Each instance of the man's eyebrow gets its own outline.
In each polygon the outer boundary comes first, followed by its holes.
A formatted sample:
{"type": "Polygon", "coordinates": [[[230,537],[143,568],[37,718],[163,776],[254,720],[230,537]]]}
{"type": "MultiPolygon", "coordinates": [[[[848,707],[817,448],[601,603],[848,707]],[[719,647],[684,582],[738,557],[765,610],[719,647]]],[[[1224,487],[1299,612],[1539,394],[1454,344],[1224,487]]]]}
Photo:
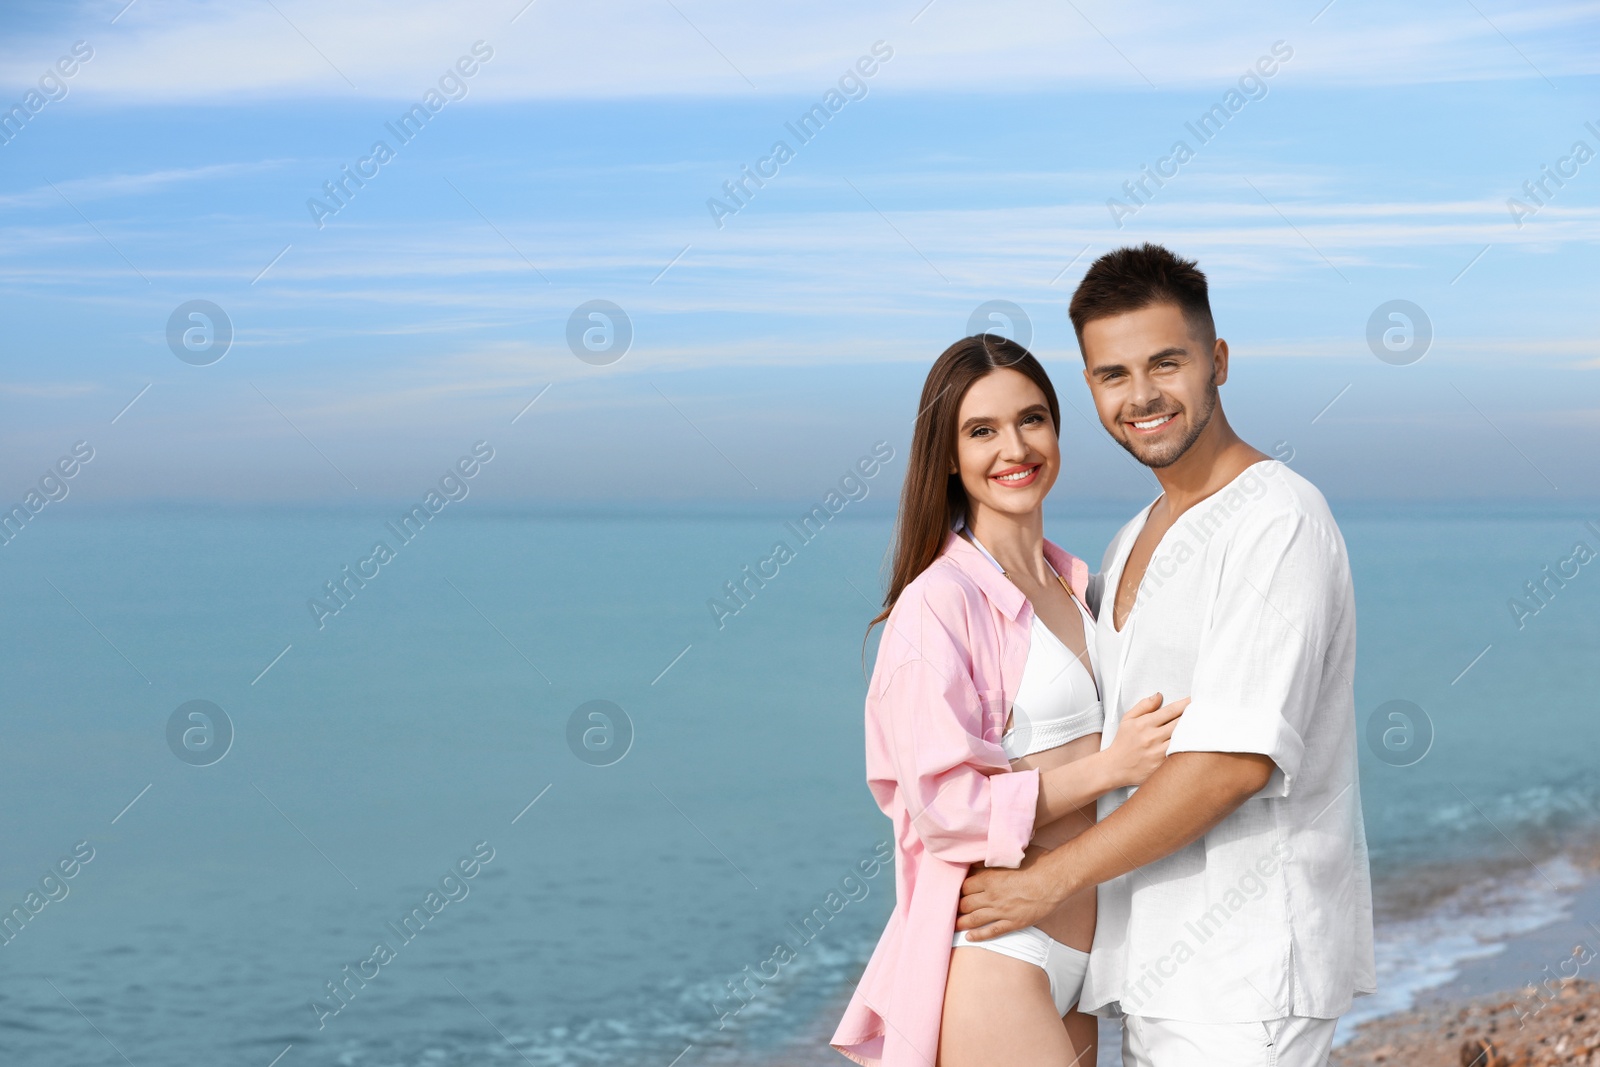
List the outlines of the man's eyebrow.
{"type": "MultiPolygon", "coordinates": [[[[1173,355],[1188,355],[1188,350],[1182,346],[1169,346],[1146,357],[1146,362],[1149,363],[1173,355]]],[[[1089,372],[1095,375],[1118,371],[1126,371],[1126,365],[1119,363],[1109,363],[1107,364],[1098,364],[1091,368],[1089,372]]]]}

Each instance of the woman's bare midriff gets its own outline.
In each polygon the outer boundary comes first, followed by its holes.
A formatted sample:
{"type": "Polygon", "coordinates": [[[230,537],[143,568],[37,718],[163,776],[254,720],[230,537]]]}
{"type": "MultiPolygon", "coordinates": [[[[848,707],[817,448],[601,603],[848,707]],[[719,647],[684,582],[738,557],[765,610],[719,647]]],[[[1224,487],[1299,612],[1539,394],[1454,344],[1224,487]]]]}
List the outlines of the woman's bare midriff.
{"type": "MultiPolygon", "coordinates": [[[[1036,924],[1039,929],[1057,941],[1083,951],[1090,950],[1096,921],[1096,894],[1092,887],[1071,896],[1048,916],[1036,924]]],[[[1050,770],[1083,758],[1100,750],[1101,733],[1094,732],[1062,745],[1010,761],[1013,770],[1050,770]]],[[[1095,823],[1095,804],[1091,804],[1037,829],[1030,844],[1052,850],[1084,832],[1095,823]]]]}

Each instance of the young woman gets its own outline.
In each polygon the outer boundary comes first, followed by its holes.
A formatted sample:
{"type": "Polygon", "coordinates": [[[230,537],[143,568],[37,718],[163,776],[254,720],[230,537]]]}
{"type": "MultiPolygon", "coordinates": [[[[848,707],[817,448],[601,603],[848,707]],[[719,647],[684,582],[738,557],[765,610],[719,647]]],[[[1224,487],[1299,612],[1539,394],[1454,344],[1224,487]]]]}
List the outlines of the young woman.
{"type": "Polygon", "coordinates": [[[903,489],[891,579],[880,621],[887,620],[865,704],[868,787],[895,827],[897,899],[894,911],[831,1043],[856,1063],[886,1067],[1087,1067],[1095,1062],[1096,1019],[1075,1011],[1094,930],[1094,892],[1070,899],[1039,925],[973,944],[954,930],[961,885],[971,865],[1018,867],[1027,849],[1051,849],[1093,825],[1095,799],[1114,788],[1142,783],[1159,765],[1184,701],[1164,707],[1158,693],[1133,708],[1102,752],[1102,716],[1093,658],[1093,619],[1083,601],[1087,567],[1043,537],[1042,505],[1060,470],[1058,400],[1046,373],[1029,351],[1001,337],[982,335],[959,340],[939,357],[925,381],[903,489]]]}

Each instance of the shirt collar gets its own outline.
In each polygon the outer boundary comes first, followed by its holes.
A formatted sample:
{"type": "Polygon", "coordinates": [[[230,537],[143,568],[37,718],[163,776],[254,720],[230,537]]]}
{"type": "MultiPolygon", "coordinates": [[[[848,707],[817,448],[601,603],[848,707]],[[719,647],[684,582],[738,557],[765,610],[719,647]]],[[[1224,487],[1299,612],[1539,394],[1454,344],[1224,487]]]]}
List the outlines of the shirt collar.
{"type": "MultiPolygon", "coordinates": [[[[1000,570],[973,545],[953,529],[949,532],[941,555],[947,557],[978,585],[993,605],[1010,619],[1016,620],[1027,603],[1026,598],[1019,588],[1003,575],[1000,570]]],[[[1066,580],[1079,598],[1083,598],[1087,577],[1087,564],[1061,549],[1048,539],[1044,539],[1043,550],[1047,559],[1066,580]]]]}

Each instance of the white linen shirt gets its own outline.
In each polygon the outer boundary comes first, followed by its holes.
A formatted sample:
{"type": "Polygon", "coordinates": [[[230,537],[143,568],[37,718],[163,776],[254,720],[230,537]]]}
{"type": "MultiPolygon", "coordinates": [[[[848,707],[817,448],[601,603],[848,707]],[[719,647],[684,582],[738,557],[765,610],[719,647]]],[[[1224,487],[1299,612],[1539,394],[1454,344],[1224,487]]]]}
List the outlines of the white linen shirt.
{"type": "MultiPolygon", "coordinates": [[[[1244,1022],[1292,1015],[1333,1018],[1375,987],[1370,876],[1359,794],[1353,691],[1356,611],[1344,541],[1319,490],[1279,461],[1264,459],[1183,515],[1157,544],[1122,633],[1113,624],[1115,594],[1129,553],[1154,503],[1117,533],[1087,594],[1096,613],[1105,714],[1101,748],[1110,746],[1127,707],[1157,690],[1169,701],[1191,696],[1167,751],[1247,752],[1268,755],[1276,765],[1266,786],[1189,846],[1097,887],[1098,921],[1079,1009],[1108,1017],[1129,1014],[1198,1022],[1244,1022]]],[[[1099,800],[1098,818],[1108,818],[1135,790],[1126,786],[1099,800]]]]}

